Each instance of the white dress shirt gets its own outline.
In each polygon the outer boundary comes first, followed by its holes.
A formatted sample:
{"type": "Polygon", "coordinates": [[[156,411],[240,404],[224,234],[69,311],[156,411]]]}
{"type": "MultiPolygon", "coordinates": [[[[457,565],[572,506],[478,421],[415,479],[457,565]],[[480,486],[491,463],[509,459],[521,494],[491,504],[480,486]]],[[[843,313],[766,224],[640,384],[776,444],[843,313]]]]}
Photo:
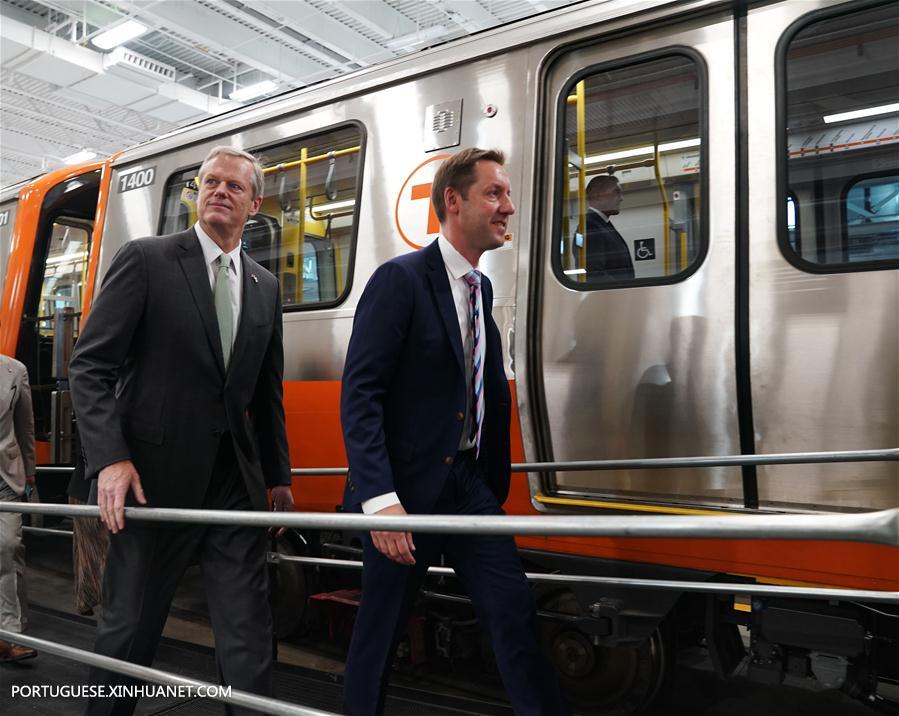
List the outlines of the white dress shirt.
{"type": "MultiPolygon", "coordinates": [[[[453,298],[460,331],[465,369],[467,379],[466,384],[471,386],[472,360],[472,337],[470,327],[471,316],[470,309],[470,285],[463,277],[475,268],[454,248],[446,238],[440,235],[437,241],[445,266],[453,298]]],[[[372,514],[396,504],[401,504],[396,492],[391,492],[363,501],[361,505],[364,514],[372,514]]],[[[471,439],[471,422],[473,418],[472,401],[472,390],[467,390],[466,395],[466,417],[458,450],[467,450],[475,447],[475,441],[471,439]]]]}
{"type": "Polygon", "coordinates": [[[610,223],[611,221],[610,217],[600,210],[599,210],[592,206],[588,206],[588,210],[596,214],[606,223],[610,223]]]}
{"type": "MultiPolygon", "coordinates": [[[[241,288],[242,270],[240,253],[242,245],[238,244],[237,248],[227,253],[231,261],[228,274],[232,312],[234,319],[234,326],[233,337],[236,337],[240,319],[242,292],[241,288]]],[[[214,291],[216,272],[215,262],[223,252],[222,250],[197,222],[194,227],[200,243],[203,254],[211,289],[214,291]]]]}

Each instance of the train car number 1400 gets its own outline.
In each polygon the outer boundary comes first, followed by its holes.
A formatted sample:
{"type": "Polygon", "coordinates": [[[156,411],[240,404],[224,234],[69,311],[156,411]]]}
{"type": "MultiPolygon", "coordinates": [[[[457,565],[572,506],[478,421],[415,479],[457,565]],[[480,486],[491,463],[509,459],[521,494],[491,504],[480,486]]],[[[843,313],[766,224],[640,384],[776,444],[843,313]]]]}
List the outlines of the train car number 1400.
{"type": "Polygon", "coordinates": [[[156,166],[144,169],[132,171],[122,175],[118,179],[118,193],[122,193],[127,191],[149,187],[154,183],[156,176],[156,166]]]}

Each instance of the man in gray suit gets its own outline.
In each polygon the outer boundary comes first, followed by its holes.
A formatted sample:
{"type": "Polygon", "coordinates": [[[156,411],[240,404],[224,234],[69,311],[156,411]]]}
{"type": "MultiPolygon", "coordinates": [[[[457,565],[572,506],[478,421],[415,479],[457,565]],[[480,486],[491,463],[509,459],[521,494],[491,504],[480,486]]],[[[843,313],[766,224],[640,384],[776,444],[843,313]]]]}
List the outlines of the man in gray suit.
{"type": "MultiPolygon", "coordinates": [[[[240,250],[244,224],[261,206],[264,182],[261,166],[252,155],[227,147],[215,147],[199,169],[198,223],[184,233],[128,241],[115,257],[76,346],[70,366],[71,389],[87,464],[86,478],[98,477],[97,498],[101,518],[111,532],[103,589],[103,609],[94,651],[143,665],[151,664],[176,586],[188,565],[198,560],[203,574],[222,682],[235,688],[266,695],[271,693],[272,626],[268,595],[265,530],[260,528],[131,522],[125,527],[125,504],[201,509],[268,510],[266,490],[270,488],[274,510],[291,510],[290,470],[282,402],[283,351],[281,305],[277,279],[240,250]]],[[[93,699],[87,713],[131,713],[134,699],[93,699]]],[[[116,683],[123,678],[94,669],[92,683],[116,683]]]]}
{"type": "MultiPolygon", "coordinates": [[[[10,357],[0,354],[0,501],[19,501],[28,484],[34,484],[35,466],[34,430],[31,395],[26,366],[10,357]]],[[[0,513],[0,626],[3,630],[21,633],[26,626],[25,569],[25,551],[22,539],[22,516],[15,513],[0,513]]],[[[34,649],[0,640],[0,663],[24,660],[38,655],[34,649]]]]}

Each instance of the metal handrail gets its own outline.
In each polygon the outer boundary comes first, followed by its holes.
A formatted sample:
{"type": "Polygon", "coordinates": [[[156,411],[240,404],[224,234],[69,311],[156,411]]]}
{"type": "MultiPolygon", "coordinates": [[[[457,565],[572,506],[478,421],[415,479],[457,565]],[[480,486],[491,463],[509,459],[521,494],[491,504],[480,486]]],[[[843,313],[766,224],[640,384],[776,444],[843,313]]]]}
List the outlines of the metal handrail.
{"type": "Polygon", "coordinates": [[[609,470],[626,469],[649,469],[695,467],[713,467],[763,465],[773,465],[899,461],[899,447],[888,449],[843,451],[786,453],[775,453],[755,455],[740,455],[658,458],[589,461],[569,461],[538,463],[523,463],[512,466],[513,471],[523,472],[609,470]]]}
{"type": "Polygon", "coordinates": [[[48,528],[26,526],[21,529],[26,532],[34,534],[46,535],[63,536],[70,537],[74,534],[72,530],[64,530],[48,528]]]}
{"type": "MultiPolygon", "coordinates": [[[[515,463],[511,465],[511,472],[562,472],[635,469],[669,469],[689,467],[715,467],[761,465],[772,465],[899,461],[899,448],[871,450],[785,453],[776,453],[756,455],[738,455],[660,458],[515,463]]],[[[348,467],[334,468],[295,468],[290,471],[293,476],[332,476],[347,475],[348,467]]]]}
{"type": "MultiPolygon", "coordinates": [[[[754,596],[771,596],[847,600],[899,604],[899,591],[864,590],[845,588],[804,587],[747,583],[705,582],[633,578],[526,572],[527,580],[534,582],[553,583],[600,584],[623,587],[722,594],[734,594],[754,596]]],[[[271,563],[288,562],[362,570],[362,561],[284,555],[277,553],[269,553],[271,563]]],[[[430,567],[427,573],[432,576],[456,576],[455,570],[447,567],[430,567]]]]}
{"type": "Polygon", "coordinates": [[[14,632],[0,630],[1,639],[100,668],[152,683],[206,690],[209,698],[266,713],[287,716],[338,716],[333,713],[286,703],[273,698],[265,697],[231,688],[230,696],[215,689],[219,685],[190,678],[116,659],[80,649],[14,632]]]}
{"type": "MultiPolygon", "coordinates": [[[[739,455],[657,458],[515,463],[511,465],[512,472],[552,472],[637,469],[669,469],[689,467],[716,467],[765,465],[813,464],[855,462],[880,462],[899,461],[899,447],[886,449],[843,451],[779,453],[753,455],[739,455]]],[[[345,476],[349,469],[345,467],[321,467],[317,468],[293,468],[290,473],[295,476],[345,476]]],[[[38,466],[37,470],[43,472],[70,472],[75,469],[70,466],[38,466]]]]}
{"type": "MultiPolygon", "coordinates": [[[[423,515],[385,516],[339,513],[309,513],[125,507],[126,519],[156,522],[216,524],[268,527],[272,526],[326,530],[377,531],[408,531],[425,533],[462,534],[468,533],[516,535],[591,536],[641,538],[789,540],[811,540],[856,542],[899,546],[899,508],[864,513],[799,515],[792,514],[686,515],[650,515],[628,516],[586,515],[485,516],[467,515],[423,515]]],[[[81,517],[99,517],[97,506],[7,502],[0,502],[0,512],[81,517]]]]}
{"type": "MultiPolygon", "coordinates": [[[[870,602],[899,603],[899,591],[865,590],[846,588],[804,587],[777,585],[764,585],[752,583],[705,582],[577,575],[536,572],[528,572],[524,574],[529,581],[540,583],[583,583],[606,584],[619,587],[710,593],[850,600],[858,600],[870,602]]],[[[363,563],[357,560],[294,556],[273,552],[267,552],[267,561],[272,564],[286,562],[318,566],[362,570],[363,563]]],[[[23,527],[24,532],[72,537],[73,531],[42,528],[23,527]]],[[[455,570],[445,567],[429,567],[428,574],[432,576],[455,576],[455,570]]]]}

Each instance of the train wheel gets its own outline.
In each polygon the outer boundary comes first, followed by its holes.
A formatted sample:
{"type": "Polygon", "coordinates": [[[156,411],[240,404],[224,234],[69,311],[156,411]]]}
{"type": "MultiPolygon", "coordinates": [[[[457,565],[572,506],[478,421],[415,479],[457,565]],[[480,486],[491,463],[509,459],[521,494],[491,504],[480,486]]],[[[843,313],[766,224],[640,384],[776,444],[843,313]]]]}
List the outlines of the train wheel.
{"type": "MultiPolygon", "coordinates": [[[[276,638],[285,639],[298,630],[304,624],[308,594],[305,574],[302,564],[286,561],[281,561],[272,566],[270,573],[273,625],[276,638]]],[[[300,556],[303,552],[300,539],[293,539],[290,532],[277,540],[276,549],[280,556],[300,556]]]]}
{"type": "MultiPolygon", "coordinates": [[[[658,627],[644,643],[637,646],[621,646],[615,647],[595,646],[589,636],[571,625],[546,619],[540,622],[540,634],[543,647],[560,677],[563,689],[575,708],[587,713],[608,716],[622,716],[640,713],[648,706],[659,691],[668,670],[666,662],[670,659],[667,643],[658,627]]],[[[577,614],[579,609],[576,599],[570,592],[555,593],[543,602],[542,609],[569,614],[577,614]]]]}

